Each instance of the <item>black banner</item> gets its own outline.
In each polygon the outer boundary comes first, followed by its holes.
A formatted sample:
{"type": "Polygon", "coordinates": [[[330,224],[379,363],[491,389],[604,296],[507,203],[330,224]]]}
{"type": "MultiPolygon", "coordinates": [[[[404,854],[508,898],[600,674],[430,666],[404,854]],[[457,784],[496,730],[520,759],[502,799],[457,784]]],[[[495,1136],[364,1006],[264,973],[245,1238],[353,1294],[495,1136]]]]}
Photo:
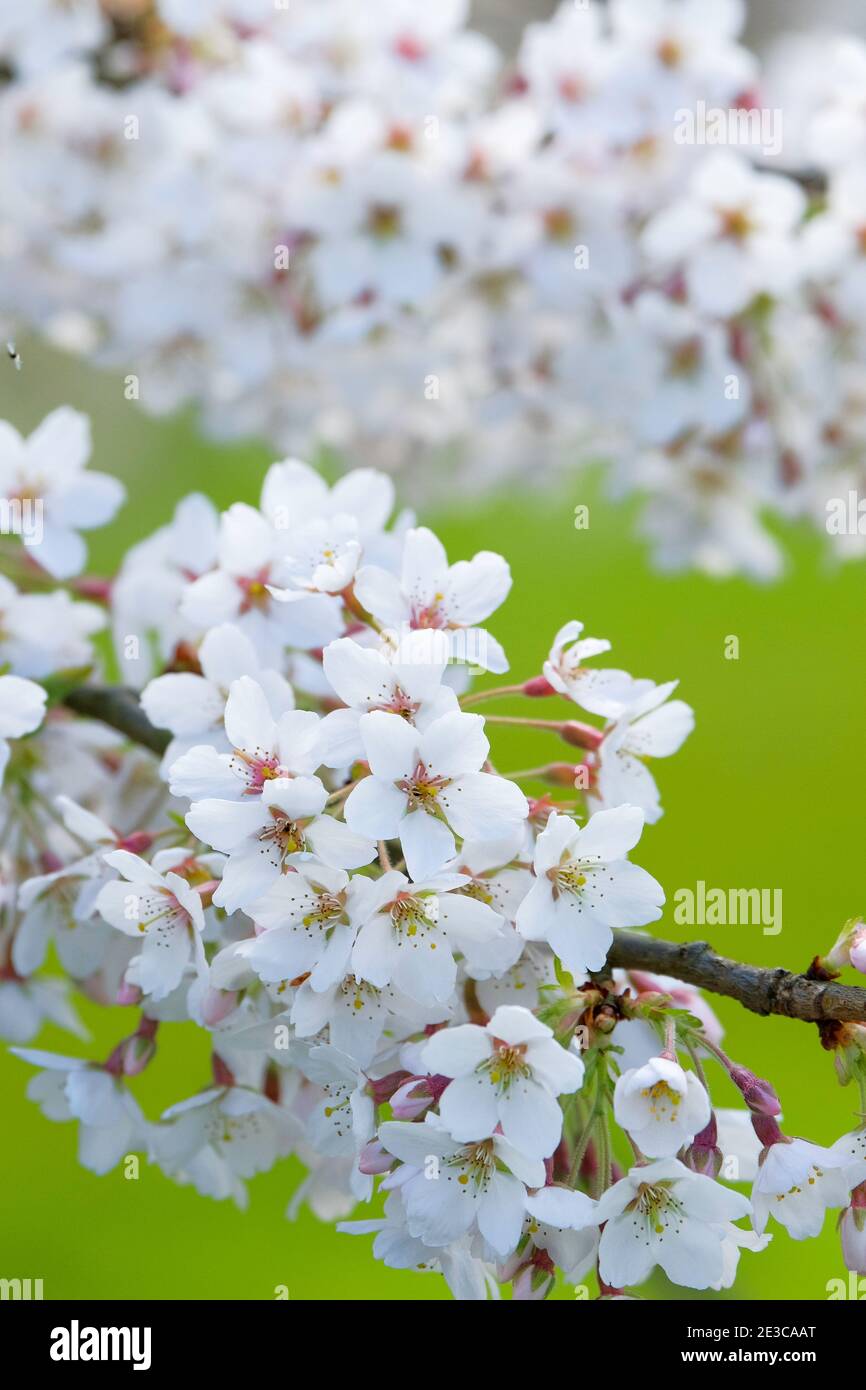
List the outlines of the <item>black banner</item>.
{"type": "MultiPolygon", "coordinates": [[[[213,1373],[223,1378],[235,1370],[248,1377],[251,1366],[288,1369],[306,1331],[313,1332],[306,1313],[300,1318],[291,1301],[226,1303],[212,1302],[50,1302],[7,1300],[0,1303],[0,1343],[9,1355],[12,1347],[22,1368],[60,1382],[72,1375],[92,1376],[102,1370],[145,1376],[194,1368],[197,1376],[213,1373]]],[[[822,1375],[851,1369],[852,1337],[862,1334],[862,1314],[837,1302],[646,1301],[635,1299],[608,1299],[569,1308],[566,1327],[554,1321],[549,1331],[570,1337],[587,1352],[587,1370],[614,1356],[618,1365],[663,1372],[677,1367],[765,1367],[782,1373],[803,1366],[816,1368],[822,1375]]],[[[401,1355],[402,1329],[407,1353],[415,1358],[419,1350],[419,1317],[387,1315],[380,1322],[386,1337],[382,1355],[401,1355]]],[[[357,1336],[352,1325],[357,1318],[360,1351],[379,1321],[366,1302],[360,1316],[344,1301],[336,1314],[339,1340],[357,1336]]],[[[460,1305],[437,1305],[434,1319],[425,1319],[424,1342],[447,1333],[451,1315],[461,1318],[460,1305]]],[[[474,1332],[497,1326],[497,1312],[493,1308],[474,1332]]],[[[484,1343],[495,1354],[496,1340],[484,1343]]]]}

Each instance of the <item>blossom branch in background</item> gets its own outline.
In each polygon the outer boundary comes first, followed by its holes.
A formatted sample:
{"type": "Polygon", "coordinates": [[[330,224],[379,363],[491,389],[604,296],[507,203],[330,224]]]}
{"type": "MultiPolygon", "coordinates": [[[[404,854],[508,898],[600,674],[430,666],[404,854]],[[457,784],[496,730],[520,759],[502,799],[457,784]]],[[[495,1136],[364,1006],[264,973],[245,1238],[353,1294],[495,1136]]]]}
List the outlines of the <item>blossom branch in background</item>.
{"type": "Polygon", "coordinates": [[[30,0],[25,18],[0,28],[1,282],[10,336],[27,329],[124,375],[115,389],[159,415],[191,402],[217,438],[266,437],[279,451],[401,468],[408,487],[454,472],[477,487],[522,482],[529,457],[535,486],[604,459],[612,493],[642,498],[640,525],[659,567],[776,578],[785,558],[766,517],[806,519],[846,558],[865,554],[866,523],[862,401],[866,322],[863,261],[866,45],[857,37],[814,34],[784,39],[763,65],[741,40],[747,14],[743,0],[620,0],[614,5],[563,3],[549,19],[527,24],[513,61],[469,25],[469,2],[250,0],[81,0],[58,22],[56,0],[30,0]]]}

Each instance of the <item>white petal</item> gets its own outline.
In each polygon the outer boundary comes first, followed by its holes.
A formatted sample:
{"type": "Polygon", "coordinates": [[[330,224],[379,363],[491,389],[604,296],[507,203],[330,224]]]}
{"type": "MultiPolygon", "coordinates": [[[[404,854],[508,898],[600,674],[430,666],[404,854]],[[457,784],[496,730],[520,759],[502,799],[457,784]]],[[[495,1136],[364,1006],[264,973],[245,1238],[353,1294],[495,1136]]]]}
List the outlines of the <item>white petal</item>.
{"type": "Polygon", "coordinates": [[[421,1059],[428,1072],[453,1077],[468,1075],[490,1056],[492,1049],[491,1039],[486,1029],[470,1024],[449,1028],[445,1028],[434,1034],[421,1050],[421,1059]]]}
{"type": "Polygon", "coordinates": [[[421,810],[412,812],[404,818],[399,827],[400,840],[409,874],[417,882],[433,875],[453,857],[455,852],[455,838],[446,824],[421,810]]]}

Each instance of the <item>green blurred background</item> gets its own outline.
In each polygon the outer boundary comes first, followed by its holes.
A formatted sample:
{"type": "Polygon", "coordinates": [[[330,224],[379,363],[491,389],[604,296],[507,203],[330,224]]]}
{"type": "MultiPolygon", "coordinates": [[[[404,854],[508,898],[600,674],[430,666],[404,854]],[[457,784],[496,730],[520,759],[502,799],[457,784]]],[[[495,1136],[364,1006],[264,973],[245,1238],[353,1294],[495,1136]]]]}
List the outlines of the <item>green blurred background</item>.
{"type": "MultiPolygon", "coordinates": [[[[613,641],[615,664],[657,680],[680,677],[680,692],[697,710],[697,729],[680,754],[655,766],[667,814],[645,833],[634,858],[662,881],[668,896],[702,878],[710,886],[782,888],[784,931],[774,938],[748,926],[694,929],[726,953],[758,963],[801,969],[830,945],[843,919],[865,910],[862,870],[864,747],[862,710],[866,655],[863,567],[837,567],[813,535],[787,532],[788,576],[774,587],[654,574],[634,531],[634,510],[607,503],[595,478],[583,476],[552,495],[515,494],[454,504],[448,513],[425,515],[447,544],[452,561],[484,548],[504,552],[514,571],[513,593],[490,625],[506,646],[515,680],[537,673],[557,626],[574,616],[613,641]],[[589,530],[573,529],[575,504],[591,507],[589,530]],[[724,659],[725,637],[740,638],[739,661],[724,659]]],[[[0,1072],[3,1099],[1,1277],[43,1278],[46,1298],[270,1299],[281,1284],[293,1299],[432,1299],[450,1296],[440,1277],[390,1271],[372,1260],[369,1238],[341,1236],[305,1211],[294,1223],[283,1212],[303,1173],[292,1159],[254,1181],[247,1213],[176,1186],[144,1164],[138,1181],[125,1181],[120,1169],[100,1179],[81,1169],[75,1159],[75,1126],[50,1124],[23,1095],[31,1068],[1,1051],[0,1072]]],[[[92,569],[108,573],[128,546],[166,520],[179,496],[199,488],[224,506],[239,498],[254,502],[271,452],[258,446],[224,448],[198,439],[192,420],[150,421],[123,399],[121,384],[22,342],[23,371],[0,370],[0,415],[27,431],[50,409],[65,401],[94,415],[94,466],[124,478],[130,496],[118,524],[91,537],[92,569]]],[[[787,1131],[827,1144],[853,1125],[857,1095],[841,1088],[813,1027],[781,1019],[760,1019],[723,999],[716,1004],[734,1057],[775,1081],[783,1101],[787,1131]]],[[[825,1299],[828,1280],[846,1277],[831,1213],[820,1240],[795,1244],[781,1229],[761,1256],[744,1255],[732,1295],[748,1299],[825,1299]]],[[[208,1083],[207,1041],[190,1025],[164,1025],[157,1060],[135,1088],[150,1117],[208,1083]]],[[[566,756],[553,737],[496,731],[496,765],[506,770],[566,756]]],[[[94,1038],[86,1055],[102,1057],[128,1028],[128,1015],[81,1007],[94,1038]]],[[[53,1027],[39,1036],[38,1045],[75,1055],[86,1049],[53,1027]]],[[[712,1082],[717,1103],[732,1106],[738,1097],[715,1067],[712,1082]]],[[[719,1297],[677,1290],[660,1280],[651,1291],[657,1297],[719,1297]]],[[[657,931],[682,940],[668,908],[657,931]]]]}

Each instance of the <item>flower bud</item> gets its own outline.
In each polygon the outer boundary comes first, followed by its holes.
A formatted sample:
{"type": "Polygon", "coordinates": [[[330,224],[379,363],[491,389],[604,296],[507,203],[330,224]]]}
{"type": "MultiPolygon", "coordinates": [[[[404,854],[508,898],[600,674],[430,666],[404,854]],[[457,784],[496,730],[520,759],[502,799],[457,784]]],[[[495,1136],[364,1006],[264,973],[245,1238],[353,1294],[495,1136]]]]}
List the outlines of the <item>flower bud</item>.
{"type": "Polygon", "coordinates": [[[544,780],[558,786],[573,788],[574,786],[580,764],[575,764],[564,762],[557,762],[546,766],[543,771],[544,780]]]}
{"type": "Polygon", "coordinates": [[[522,688],[522,693],[531,698],[539,698],[551,696],[557,693],[554,688],[542,674],[525,682],[522,688]]]}
{"type": "Polygon", "coordinates": [[[359,1171],[365,1175],[374,1176],[388,1172],[394,1162],[393,1156],[385,1150],[379,1140],[375,1139],[370,1141],[362,1148],[358,1160],[359,1171]]]}
{"type": "Polygon", "coordinates": [[[214,1082],[216,1086],[225,1087],[231,1087],[235,1085],[236,1081],[233,1073],[224,1060],[220,1057],[218,1053],[213,1052],[212,1057],[212,1069],[214,1082]]]}
{"type": "Polygon", "coordinates": [[[708,1123],[702,1131],[696,1135],[682,1156],[685,1166],[695,1172],[711,1178],[717,1178],[721,1169],[724,1157],[718,1145],[718,1133],[715,1115],[712,1114],[708,1123]]]}
{"type": "Polygon", "coordinates": [[[791,1142],[786,1139],[774,1117],[760,1113],[752,1113],[752,1126],[757,1136],[765,1149],[780,1143],[791,1142]]]}
{"type": "Polygon", "coordinates": [[[233,1011],[237,1005],[238,995],[237,991],[224,991],[208,986],[204,992],[200,1006],[202,1022],[206,1028],[214,1028],[233,1011]]]}
{"type": "Polygon", "coordinates": [[[376,1079],[368,1079],[366,1090],[378,1106],[392,1101],[395,1094],[407,1081],[411,1079],[405,1070],[398,1070],[376,1079]]]}
{"type": "Polygon", "coordinates": [[[849,949],[850,964],[861,973],[866,974],[866,926],[861,925],[853,934],[849,949]]]}
{"type": "Polygon", "coordinates": [[[821,960],[820,964],[833,974],[848,964],[866,974],[866,925],[862,916],[847,920],[829,954],[821,960]]]}
{"type": "Polygon", "coordinates": [[[774,1089],[769,1082],[758,1077],[746,1068],[735,1066],[730,1069],[731,1079],[740,1090],[749,1109],[755,1114],[771,1117],[781,1114],[782,1107],[774,1089]]]}
{"type": "Polygon", "coordinates": [[[590,725],[574,720],[569,720],[562,723],[559,727],[560,736],[568,744],[586,749],[593,750],[597,749],[603,741],[603,732],[590,725]]]}
{"type": "Polygon", "coordinates": [[[397,1089],[391,1097],[392,1113],[397,1120],[413,1120],[422,1114],[434,1103],[435,1098],[429,1085],[427,1077],[412,1077],[397,1089]]]}
{"type": "Polygon", "coordinates": [[[543,1301],[553,1288],[554,1276],[536,1264],[532,1264],[524,1267],[514,1280],[512,1286],[512,1298],[516,1301],[543,1301]]]}
{"type": "Polygon", "coordinates": [[[843,1256],[846,1268],[861,1275],[866,1275],[866,1182],[854,1189],[851,1198],[851,1204],[845,1211],[841,1219],[840,1228],[843,1256]]]}
{"type": "Polygon", "coordinates": [[[822,1045],[833,1053],[834,1066],[841,1085],[847,1085],[853,1080],[866,1080],[866,1027],[862,1024],[847,1024],[831,1022],[820,1026],[822,1045]]]}
{"type": "Polygon", "coordinates": [[[136,1076],[142,1073],[156,1054],[156,1042],[154,1037],[139,1033],[129,1038],[123,1046],[122,1057],[122,1066],[123,1074],[129,1077],[136,1076]]]}
{"type": "Polygon", "coordinates": [[[118,848],[125,850],[132,854],[141,855],[150,848],[153,843],[153,836],[145,831],[136,831],[118,841],[118,848]]]}

